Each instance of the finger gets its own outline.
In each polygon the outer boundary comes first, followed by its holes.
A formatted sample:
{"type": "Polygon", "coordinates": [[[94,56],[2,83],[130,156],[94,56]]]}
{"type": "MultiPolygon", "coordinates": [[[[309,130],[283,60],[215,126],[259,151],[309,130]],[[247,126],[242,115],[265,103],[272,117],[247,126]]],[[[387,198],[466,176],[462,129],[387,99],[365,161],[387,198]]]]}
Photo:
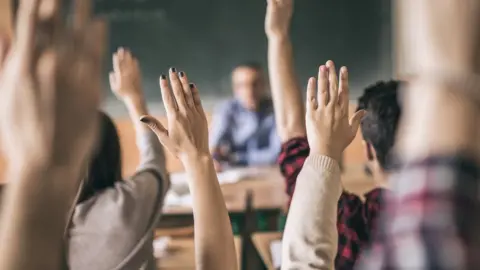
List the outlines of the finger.
{"type": "Polygon", "coordinates": [[[317,95],[317,100],[318,98],[317,106],[321,108],[321,107],[325,107],[327,104],[329,99],[329,95],[328,86],[329,85],[327,75],[328,74],[327,69],[324,65],[323,65],[319,67],[318,77],[317,88],[318,86],[317,95]]]}
{"type": "Polygon", "coordinates": [[[333,106],[337,104],[338,100],[338,80],[335,68],[333,61],[329,60],[326,65],[327,65],[328,71],[329,92],[329,100],[328,105],[333,106]]]}
{"type": "Polygon", "coordinates": [[[52,112],[55,108],[54,104],[57,98],[56,91],[57,87],[55,86],[56,80],[55,76],[56,74],[58,61],[57,55],[52,51],[47,51],[40,56],[37,67],[36,73],[38,82],[40,86],[41,91],[38,93],[43,111],[48,112],[52,112]]]}
{"type": "Polygon", "coordinates": [[[195,105],[192,91],[186,74],[182,71],[178,73],[180,74],[179,75],[183,90],[184,90],[184,95],[186,102],[187,106],[190,108],[195,108],[195,105]]]}
{"type": "Polygon", "coordinates": [[[121,68],[120,67],[120,60],[118,55],[118,51],[117,53],[114,53],[112,57],[112,61],[113,67],[114,72],[120,72],[121,68]]]}
{"type": "Polygon", "coordinates": [[[75,0],[74,2],[73,21],[73,25],[75,30],[83,31],[85,29],[89,22],[91,14],[91,0],[75,0]]]}
{"type": "Polygon", "coordinates": [[[311,112],[315,111],[318,107],[316,93],[315,89],[316,81],[313,77],[308,80],[307,89],[307,98],[306,103],[307,112],[311,112]]]}
{"type": "Polygon", "coordinates": [[[176,155],[177,151],[177,148],[168,135],[168,132],[162,124],[155,118],[149,115],[143,115],[145,116],[141,116],[139,120],[144,123],[155,133],[159,140],[165,148],[173,154],[176,155]]]}
{"type": "Polygon", "coordinates": [[[348,75],[348,71],[346,67],[342,67],[340,70],[339,91],[338,95],[339,97],[338,101],[341,109],[344,114],[348,114],[349,104],[349,88],[348,75]]]}
{"type": "Polygon", "coordinates": [[[169,76],[173,92],[174,97],[179,111],[183,113],[186,113],[188,108],[186,102],[183,88],[175,68],[171,68],[169,74],[169,76]]]}
{"type": "Polygon", "coordinates": [[[115,72],[110,72],[109,75],[109,80],[110,86],[112,90],[117,90],[117,81],[116,77],[115,72]]]}
{"type": "Polygon", "coordinates": [[[197,109],[199,108],[203,110],[203,109],[202,105],[201,100],[197,86],[193,83],[189,83],[191,84],[189,85],[191,90],[195,106],[197,107],[197,109]]]}
{"type": "Polygon", "coordinates": [[[178,109],[174,98],[171,92],[171,90],[169,84],[165,75],[161,75],[160,78],[160,82],[159,80],[161,90],[162,98],[167,114],[167,116],[170,116],[175,115],[178,109]]]}
{"type": "Polygon", "coordinates": [[[351,128],[352,134],[356,135],[357,132],[361,121],[364,116],[366,115],[366,111],[364,110],[359,110],[350,118],[349,123],[349,124],[351,128]]]}
{"type": "Polygon", "coordinates": [[[97,19],[90,23],[88,28],[83,32],[83,41],[86,46],[86,51],[87,55],[90,59],[92,65],[91,70],[94,78],[101,80],[101,75],[102,67],[105,51],[106,38],[107,32],[105,20],[97,19]]]}
{"type": "Polygon", "coordinates": [[[39,11],[39,0],[21,0],[19,9],[18,13],[16,39],[19,52],[29,61],[33,58],[34,45],[34,41],[35,33],[39,11]]]}
{"type": "Polygon", "coordinates": [[[9,40],[6,36],[2,36],[0,39],[0,70],[1,70],[5,61],[7,57],[10,46],[10,42],[9,40]]]}

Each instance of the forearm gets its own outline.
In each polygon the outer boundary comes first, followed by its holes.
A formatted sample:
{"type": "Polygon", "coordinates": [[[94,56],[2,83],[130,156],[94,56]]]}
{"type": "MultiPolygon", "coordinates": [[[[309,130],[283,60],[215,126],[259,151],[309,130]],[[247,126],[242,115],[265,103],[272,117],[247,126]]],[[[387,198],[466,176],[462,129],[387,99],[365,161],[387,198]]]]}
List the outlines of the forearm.
{"type": "Polygon", "coordinates": [[[4,38],[6,34],[6,37],[10,39],[12,35],[13,28],[12,26],[13,20],[12,16],[13,10],[12,4],[13,0],[0,0],[0,34],[4,38]]]}
{"type": "Polygon", "coordinates": [[[6,176],[10,179],[3,202],[0,236],[0,269],[14,270],[19,269],[60,269],[63,255],[63,234],[67,223],[69,211],[72,206],[79,187],[79,169],[72,166],[67,166],[62,168],[35,166],[29,164],[20,170],[10,170],[6,176]]]}
{"type": "Polygon", "coordinates": [[[298,177],[296,187],[295,193],[292,200],[284,233],[282,257],[282,268],[287,269],[334,269],[334,260],[337,252],[338,236],[338,232],[336,227],[337,219],[337,205],[342,191],[340,181],[340,170],[337,162],[330,158],[325,156],[309,156],[306,161],[298,177]]]}
{"type": "Polygon", "coordinates": [[[283,143],[294,137],[301,137],[306,135],[304,116],[305,115],[301,92],[297,82],[294,67],[292,43],[287,35],[268,37],[268,65],[271,88],[278,133],[283,143]]]}
{"type": "Polygon", "coordinates": [[[236,256],[232,230],[227,210],[214,168],[211,156],[203,156],[199,158],[190,159],[184,163],[185,169],[188,176],[190,189],[193,201],[193,210],[195,225],[195,248],[197,269],[207,269],[211,270],[218,269],[237,269],[236,256]]]}
{"type": "MultiPolygon", "coordinates": [[[[398,136],[397,153],[400,158],[404,160],[416,160],[424,158],[428,156],[443,156],[461,153],[467,154],[478,159],[479,148],[478,139],[479,130],[478,128],[479,120],[476,116],[478,111],[477,105],[452,86],[419,78],[419,80],[409,83],[409,88],[406,94],[405,110],[398,136]],[[428,100],[428,104],[424,103],[425,100],[428,100]]],[[[456,88],[461,87],[459,84],[456,88]]]]}

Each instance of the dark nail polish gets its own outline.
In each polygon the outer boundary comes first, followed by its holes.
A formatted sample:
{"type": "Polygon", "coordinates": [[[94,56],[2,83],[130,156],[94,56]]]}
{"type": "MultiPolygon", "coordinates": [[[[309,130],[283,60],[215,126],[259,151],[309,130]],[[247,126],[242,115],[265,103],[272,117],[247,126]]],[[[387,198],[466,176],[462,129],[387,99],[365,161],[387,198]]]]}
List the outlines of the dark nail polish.
{"type": "Polygon", "coordinates": [[[161,76],[162,81],[163,80],[167,79],[166,78],[166,77],[163,73],[161,76]]]}
{"type": "Polygon", "coordinates": [[[179,74],[180,77],[184,77],[184,72],[182,71],[180,71],[179,74]]]}
{"type": "Polygon", "coordinates": [[[190,83],[189,85],[191,89],[194,89],[195,88],[195,84],[194,83],[190,83]]]}
{"type": "Polygon", "coordinates": [[[174,67],[172,67],[171,70],[171,72],[175,73],[176,72],[176,68],[174,67]]]}

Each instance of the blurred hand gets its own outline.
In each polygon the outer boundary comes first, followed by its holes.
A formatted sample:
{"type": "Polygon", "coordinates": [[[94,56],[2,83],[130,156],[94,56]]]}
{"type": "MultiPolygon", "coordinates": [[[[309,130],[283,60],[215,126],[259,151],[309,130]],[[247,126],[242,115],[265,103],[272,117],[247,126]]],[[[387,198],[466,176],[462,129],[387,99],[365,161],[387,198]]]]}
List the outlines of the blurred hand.
{"type": "Polygon", "coordinates": [[[203,156],[210,156],[208,144],[208,129],[207,120],[202,106],[200,100],[198,90],[194,84],[190,84],[185,73],[181,72],[178,75],[173,68],[169,73],[170,85],[164,74],[160,79],[161,92],[167,115],[168,125],[168,130],[156,119],[151,116],[145,116],[141,118],[141,121],[147,124],[156,134],[163,145],[183,162],[203,156]]]}
{"type": "Polygon", "coordinates": [[[0,72],[0,134],[3,153],[11,166],[20,166],[26,163],[57,165],[80,163],[90,154],[97,132],[98,109],[101,90],[101,62],[105,41],[105,26],[103,22],[90,19],[90,0],[75,0],[73,27],[67,27],[59,18],[60,7],[55,8],[45,19],[51,21],[47,24],[39,19],[39,0],[21,1],[18,14],[16,38],[0,72]],[[49,36],[48,41],[40,46],[35,41],[38,32],[49,36]]]}
{"type": "Polygon", "coordinates": [[[292,16],[293,12],[293,0],[267,0],[267,7],[265,23],[265,29],[267,37],[271,38],[288,35],[289,30],[292,16]]]}
{"type": "Polygon", "coordinates": [[[315,78],[310,78],[307,86],[306,123],[307,136],[310,147],[310,154],[315,154],[328,156],[340,162],[343,151],[352,141],[356,135],[361,119],[364,115],[366,111],[359,111],[355,113],[349,121],[348,117],[349,111],[349,97],[348,74],[346,67],[342,67],[340,71],[340,84],[338,81],[334,64],[332,61],[328,61],[326,66],[320,66],[318,77],[318,86],[315,78]]]}
{"type": "Polygon", "coordinates": [[[129,50],[123,48],[119,48],[117,52],[113,56],[113,71],[109,75],[110,86],[113,92],[118,98],[123,100],[132,98],[135,99],[143,99],[143,93],[141,83],[141,74],[137,59],[133,56],[129,50]]]}
{"type": "Polygon", "coordinates": [[[424,0],[420,1],[416,0],[406,0],[404,1],[398,1],[402,14],[405,14],[400,22],[402,26],[400,31],[405,52],[404,56],[407,57],[407,65],[415,72],[456,71],[459,73],[466,71],[471,73],[473,68],[478,68],[478,55],[480,38],[478,30],[480,26],[480,1],[474,0],[424,0]]]}

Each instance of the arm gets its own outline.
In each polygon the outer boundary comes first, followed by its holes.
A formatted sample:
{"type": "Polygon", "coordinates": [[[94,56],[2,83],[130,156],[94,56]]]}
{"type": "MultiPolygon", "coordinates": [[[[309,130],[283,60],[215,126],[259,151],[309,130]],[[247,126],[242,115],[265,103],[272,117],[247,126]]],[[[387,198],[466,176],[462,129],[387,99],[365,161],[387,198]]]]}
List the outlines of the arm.
{"type": "Polygon", "coordinates": [[[279,1],[273,0],[269,0],[268,3],[265,26],[268,40],[268,61],[269,77],[271,88],[278,134],[283,143],[295,137],[305,137],[306,133],[305,126],[305,112],[300,89],[296,79],[293,57],[292,46],[289,36],[289,30],[290,22],[293,10],[293,0],[285,0],[279,1]]]}
{"type": "Polygon", "coordinates": [[[393,195],[387,202],[387,211],[382,215],[379,234],[364,269],[380,269],[476,269],[480,267],[478,248],[480,244],[478,235],[480,203],[478,195],[480,150],[478,142],[479,126],[478,102],[479,86],[478,58],[471,56],[479,54],[478,35],[480,5],[475,1],[460,2],[451,0],[429,1],[410,1],[398,1],[402,9],[400,20],[416,27],[407,27],[400,29],[409,67],[417,68],[415,78],[408,83],[404,98],[402,118],[396,142],[396,152],[400,165],[390,178],[393,195]],[[454,252],[456,256],[445,256],[454,252]],[[454,24],[444,22],[454,20],[454,24]]]}
{"type": "Polygon", "coordinates": [[[113,56],[113,66],[114,70],[110,74],[110,86],[115,95],[125,104],[134,127],[136,136],[136,141],[140,156],[140,163],[137,170],[139,172],[150,169],[155,170],[162,178],[162,189],[164,194],[169,184],[169,179],[166,174],[165,161],[165,157],[163,149],[155,135],[149,128],[140,121],[141,116],[149,114],[146,104],[141,82],[141,74],[138,61],[128,49],[120,48],[113,56]]]}
{"type": "Polygon", "coordinates": [[[62,261],[62,245],[64,228],[67,224],[67,216],[78,188],[79,181],[72,181],[79,178],[78,165],[58,166],[37,166],[35,162],[26,162],[22,168],[10,170],[6,175],[10,181],[2,202],[2,229],[1,233],[2,251],[0,255],[0,269],[59,269],[62,261]]]}
{"type": "Polygon", "coordinates": [[[189,160],[185,163],[185,167],[189,180],[189,185],[192,196],[192,201],[195,224],[195,238],[196,260],[197,269],[236,269],[236,260],[235,249],[233,245],[233,236],[230,221],[223,197],[213,165],[211,157],[207,156],[189,160]]]}
{"type": "Polygon", "coordinates": [[[282,268],[287,269],[334,269],[334,262],[337,252],[338,233],[336,225],[337,223],[337,209],[338,201],[342,192],[340,181],[340,171],[338,163],[329,157],[313,155],[308,157],[299,175],[296,187],[296,191],[291,204],[283,238],[282,263],[282,268]]]}
{"type": "Polygon", "coordinates": [[[12,4],[13,0],[0,0],[0,36],[5,37],[5,35],[9,41],[12,36],[13,25],[13,20],[12,16],[13,10],[12,4]]]}
{"type": "Polygon", "coordinates": [[[167,112],[168,124],[168,132],[159,121],[150,116],[146,116],[141,119],[154,131],[161,142],[166,147],[180,159],[186,171],[193,200],[195,251],[197,269],[219,270],[238,269],[232,231],[227,210],[214,168],[213,161],[209,151],[208,142],[208,125],[196,86],[189,84],[186,74],[182,72],[179,77],[173,67],[170,71],[170,85],[165,76],[162,75],[160,82],[164,104],[167,112]]]}

